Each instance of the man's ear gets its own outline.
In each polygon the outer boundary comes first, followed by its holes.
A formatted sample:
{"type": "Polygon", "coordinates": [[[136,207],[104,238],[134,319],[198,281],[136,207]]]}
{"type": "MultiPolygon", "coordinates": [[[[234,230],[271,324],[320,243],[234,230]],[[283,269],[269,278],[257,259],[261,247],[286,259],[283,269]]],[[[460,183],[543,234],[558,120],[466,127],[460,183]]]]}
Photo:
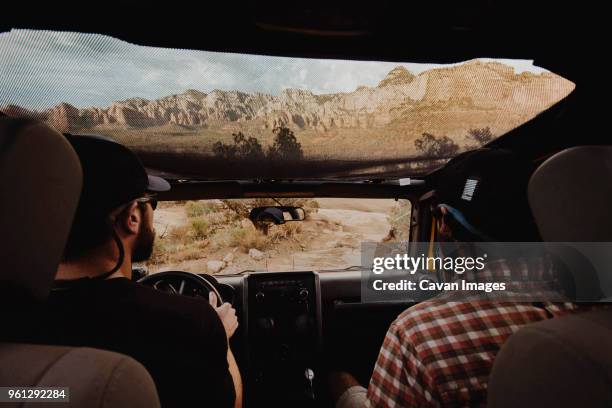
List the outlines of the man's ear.
{"type": "Polygon", "coordinates": [[[139,231],[142,220],[142,213],[139,208],[137,202],[134,202],[118,215],[117,220],[117,224],[121,232],[127,235],[136,235],[139,231]]]}

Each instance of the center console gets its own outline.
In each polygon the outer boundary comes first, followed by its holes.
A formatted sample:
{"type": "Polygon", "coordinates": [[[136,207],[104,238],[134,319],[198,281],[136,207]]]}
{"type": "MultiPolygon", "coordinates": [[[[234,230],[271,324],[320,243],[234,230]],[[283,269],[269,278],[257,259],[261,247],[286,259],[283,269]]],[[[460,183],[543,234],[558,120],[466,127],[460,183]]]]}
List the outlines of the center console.
{"type": "Polygon", "coordinates": [[[280,406],[303,407],[316,405],[315,383],[320,380],[317,376],[317,361],[321,344],[321,306],[319,278],[315,272],[289,272],[287,273],[255,273],[247,275],[243,293],[244,319],[246,323],[247,355],[247,366],[249,382],[246,386],[247,398],[251,406],[280,406]]]}

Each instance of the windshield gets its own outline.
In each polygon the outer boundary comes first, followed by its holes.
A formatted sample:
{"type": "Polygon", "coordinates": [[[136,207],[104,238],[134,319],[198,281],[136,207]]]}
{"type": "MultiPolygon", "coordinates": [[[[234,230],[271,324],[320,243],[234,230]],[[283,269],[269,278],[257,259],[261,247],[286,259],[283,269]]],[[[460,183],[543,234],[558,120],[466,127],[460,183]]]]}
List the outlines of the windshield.
{"type": "Polygon", "coordinates": [[[575,84],[526,60],[479,59],[448,65],[276,57],[158,48],[134,45],[103,35],[44,31],[14,30],[0,35],[0,109],[11,115],[38,117],[62,131],[101,134],[116,139],[136,151],[148,168],[171,179],[258,179],[377,178],[417,175],[431,171],[462,151],[481,146],[534,117],[571,93],[575,84]]]}
{"type": "Polygon", "coordinates": [[[406,200],[337,198],[299,199],[271,199],[204,200],[181,202],[160,202],[155,212],[155,225],[157,236],[152,257],[146,265],[151,273],[167,270],[182,270],[199,273],[232,274],[247,270],[258,271],[285,271],[342,269],[361,265],[361,242],[404,242],[408,240],[411,212],[410,202],[406,200]],[[263,206],[297,206],[305,209],[305,219],[301,221],[289,221],[284,224],[258,225],[249,219],[250,209],[263,206]]]}

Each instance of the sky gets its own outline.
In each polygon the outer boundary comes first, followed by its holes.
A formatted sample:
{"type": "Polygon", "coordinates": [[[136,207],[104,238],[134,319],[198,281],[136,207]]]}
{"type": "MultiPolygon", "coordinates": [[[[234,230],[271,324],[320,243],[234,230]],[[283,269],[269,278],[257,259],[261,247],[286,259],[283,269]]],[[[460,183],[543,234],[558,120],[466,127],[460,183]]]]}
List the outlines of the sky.
{"type": "MultiPolygon", "coordinates": [[[[134,97],[153,99],[194,89],[207,93],[215,89],[265,93],[277,96],[285,88],[307,89],[317,94],[355,91],[358,86],[375,86],[392,68],[402,65],[415,74],[444,65],[384,62],[310,59],[157,48],[134,45],[108,36],[66,32],[14,30],[0,34],[0,106],[15,104],[29,109],[42,110],[64,101],[80,108],[94,106],[105,107],[116,101],[134,97]]],[[[531,60],[501,60],[497,60],[513,67],[517,74],[525,71],[540,73],[546,70],[534,66],[531,60]]]]}

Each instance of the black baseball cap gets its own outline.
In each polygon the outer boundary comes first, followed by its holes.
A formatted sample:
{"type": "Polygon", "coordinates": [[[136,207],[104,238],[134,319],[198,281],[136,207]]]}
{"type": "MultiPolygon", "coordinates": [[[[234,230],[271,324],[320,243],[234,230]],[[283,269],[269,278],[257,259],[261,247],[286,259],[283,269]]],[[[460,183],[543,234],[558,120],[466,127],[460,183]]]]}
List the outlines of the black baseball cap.
{"type": "Polygon", "coordinates": [[[427,178],[428,184],[432,185],[435,191],[435,203],[448,205],[459,211],[471,225],[493,239],[504,241],[516,241],[535,240],[538,235],[528,202],[527,189],[529,179],[534,169],[534,164],[509,150],[490,148],[481,148],[460,154],[447,163],[443,168],[435,172],[427,178]]]}
{"type": "Polygon", "coordinates": [[[76,217],[75,223],[86,217],[105,217],[115,209],[145,195],[145,193],[156,193],[170,190],[170,184],[162,178],[148,175],[140,160],[131,150],[107,137],[90,135],[69,135],[65,135],[80,159],[83,172],[83,186],[76,217]]]}

